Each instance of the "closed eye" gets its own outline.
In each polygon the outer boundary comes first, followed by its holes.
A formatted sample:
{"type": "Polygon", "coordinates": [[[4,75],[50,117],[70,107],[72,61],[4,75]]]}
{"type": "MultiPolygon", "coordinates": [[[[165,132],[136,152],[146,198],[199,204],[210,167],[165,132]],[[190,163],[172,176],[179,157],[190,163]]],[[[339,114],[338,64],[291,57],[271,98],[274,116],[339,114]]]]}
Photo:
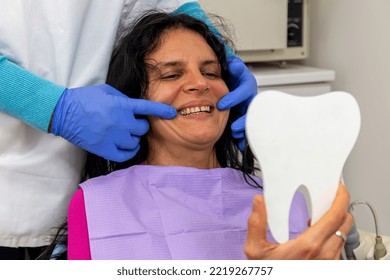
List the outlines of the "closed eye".
{"type": "Polygon", "coordinates": [[[221,78],[221,75],[218,74],[213,72],[205,72],[202,74],[206,77],[215,79],[213,78],[221,78]]]}
{"type": "Polygon", "coordinates": [[[166,74],[162,74],[160,78],[162,80],[174,80],[182,76],[182,73],[168,73],[166,74]]]}

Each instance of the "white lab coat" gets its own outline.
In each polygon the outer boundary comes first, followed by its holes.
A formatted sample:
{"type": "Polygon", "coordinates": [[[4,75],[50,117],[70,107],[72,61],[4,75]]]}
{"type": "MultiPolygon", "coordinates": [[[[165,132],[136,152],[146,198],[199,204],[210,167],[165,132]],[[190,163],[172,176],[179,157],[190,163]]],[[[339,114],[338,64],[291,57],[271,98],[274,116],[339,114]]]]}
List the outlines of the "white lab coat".
{"type": "MultiPolygon", "coordinates": [[[[120,18],[129,17],[134,18],[138,12],[153,8],[159,8],[171,11],[190,1],[122,0],[1,0],[0,19],[0,54],[24,68],[59,85],[67,87],[77,87],[104,83],[111,54],[118,26],[127,21],[120,18]]],[[[57,227],[66,220],[68,203],[78,185],[85,160],[85,152],[59,137],[43,133],[10,116],[0,113],[0,246],[15,247],[34,247],[47,245],[51,242],[57,227]]]]}

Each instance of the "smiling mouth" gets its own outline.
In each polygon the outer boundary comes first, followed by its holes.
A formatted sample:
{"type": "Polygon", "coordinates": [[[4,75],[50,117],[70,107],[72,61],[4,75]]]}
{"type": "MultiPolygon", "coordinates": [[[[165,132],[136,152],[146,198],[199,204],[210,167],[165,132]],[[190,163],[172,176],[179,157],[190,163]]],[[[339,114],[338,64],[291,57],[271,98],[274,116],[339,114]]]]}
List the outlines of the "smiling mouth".
{"type": "Polygon", "coordinates": [[[209,113],[211,113],[212,109],[212,107],[207,105],[205,106],[198,106],[181,109],[177,111],[177,113],[183,116],[186,116],[194,114],[209,113]]]}

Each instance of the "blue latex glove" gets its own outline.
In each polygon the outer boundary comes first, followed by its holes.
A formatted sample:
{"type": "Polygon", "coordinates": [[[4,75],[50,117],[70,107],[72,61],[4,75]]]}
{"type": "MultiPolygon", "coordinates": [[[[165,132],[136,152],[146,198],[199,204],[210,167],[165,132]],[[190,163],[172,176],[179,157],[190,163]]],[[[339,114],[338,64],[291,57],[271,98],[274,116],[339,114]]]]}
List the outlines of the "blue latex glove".
{"type": "Polygon", "coordinates": [[[146,133],[149,129],[149,124],[146,118],[136,118],[136,115],[152,115],[156,117],[166,118],[170,119],[176,117],[176,110],[172,107],[166,104],[139,99],[132,99],[126,96],[114,88],[106,84],[91,86],[69,89],[65,89],[57,104],[52,118],[51,133],[62,137],[72,143],[90,152],[110,160],[118,162],[122,162],[135,156],[139,149],[140,137],[146,133]]]}
{"type": "Polygon", "coordinates": [[[242,116],[235,121],[231,126],[232,132],[233,137],[239,140],[238,147],[242,152],[245,147],[245,126],[246,112],[248,107],[250,103],[257,93],[257,84],[256,79],[241,59],[236,56],[229,57],[228,69],[230,74],[232,87],[233,90],[226,95],[218,102],[217,106],[219,110],[225,110],[235,106],[239,104],[240,111],[242,116]]]}

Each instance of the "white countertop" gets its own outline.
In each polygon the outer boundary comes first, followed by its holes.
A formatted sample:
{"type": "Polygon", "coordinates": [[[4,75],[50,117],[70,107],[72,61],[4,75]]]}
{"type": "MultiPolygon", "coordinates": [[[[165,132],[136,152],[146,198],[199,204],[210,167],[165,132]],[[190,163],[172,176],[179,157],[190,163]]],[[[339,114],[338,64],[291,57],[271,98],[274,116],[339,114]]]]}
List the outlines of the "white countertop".
{"type": "Polygon", "coordinates": [[[248,67],[254,75],[257,81],[258,85],[266,86],[281,85],[304,84],[308,83],[312,83],[329,82],[334,81],[335,77],[335,71],[333,70],[311,67],[303,65],[295,64],[289,64],[282,66],[270,64],[248,64],[248,67]]]}

